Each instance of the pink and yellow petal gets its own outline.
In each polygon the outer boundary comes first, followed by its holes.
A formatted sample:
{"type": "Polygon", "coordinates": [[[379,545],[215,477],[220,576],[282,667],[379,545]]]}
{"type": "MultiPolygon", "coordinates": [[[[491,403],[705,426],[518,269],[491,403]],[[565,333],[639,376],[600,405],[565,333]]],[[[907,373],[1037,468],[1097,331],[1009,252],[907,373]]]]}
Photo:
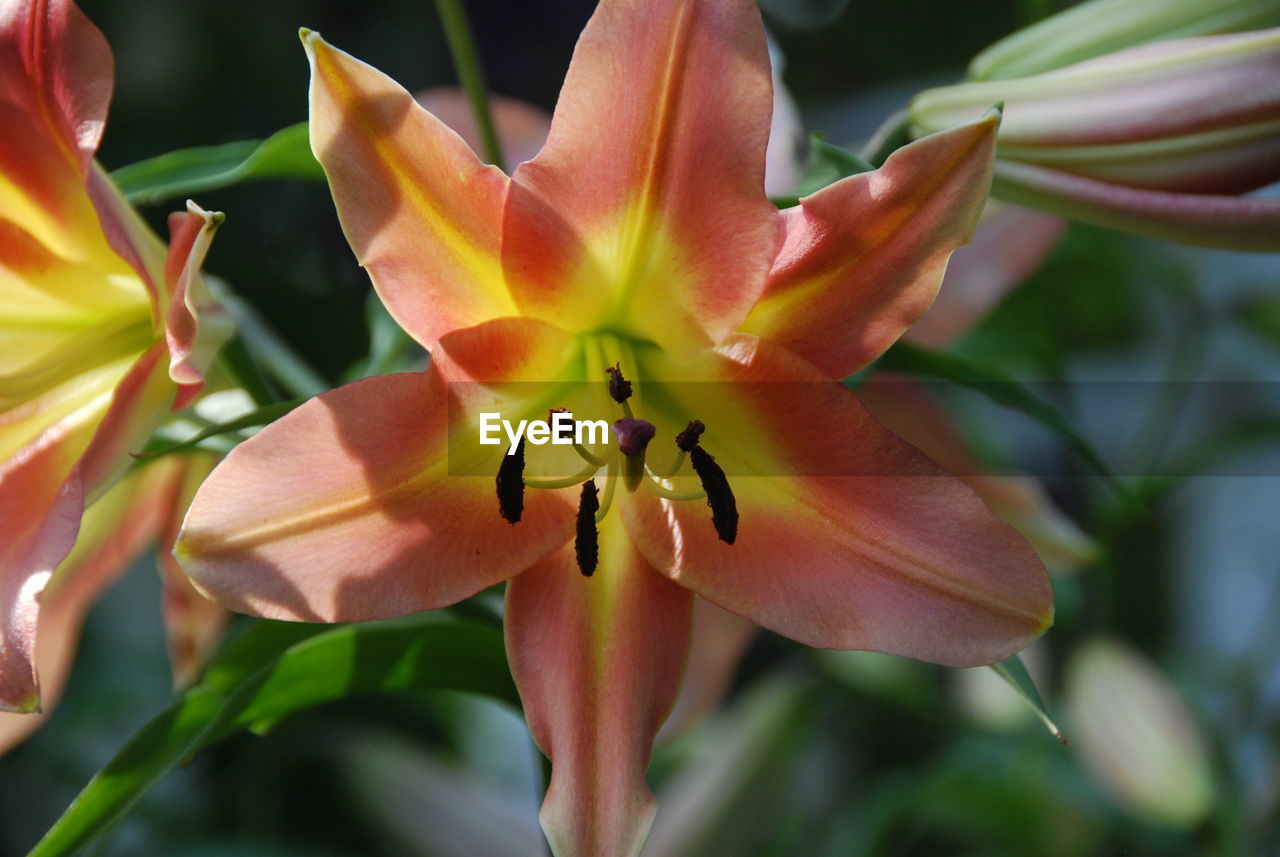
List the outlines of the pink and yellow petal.
{"type": "Polygon", "coordinates": [[[66,420],[41,434],[40,438],[0,465],[0,711],[32,712],[39,709],[39,693],[35,657],[40,595],[54,570],[74,545],[83,509],[83,490],[76,466],[93,433],[91,422],[66,420]]]}
{"type": "Polygon", "coordinates": [[[92,219],[92,209],[82,203],[83,185],[103,129],[111,93],[114,63],[106,40],[70,0],[12,0],[0,6],[0,127],[6,128],[0,142],[0,210],[19,215],[25,228],[73,236],[92,219]]]}
{"type": "Polygon", "coordinates": [[[761,189],[772,106],[770,71],[763,29],[755,5],[741,0],[604,0],[580,37],[554,116],[550,136],[540,154],[514,172],[504,220],[503,263],[512,296],[522,312],[579,330],[616,325],[634,336],[684,350],[718,340],[737,326],[759,293],[780,233],[775,212],[761,189]]]}
{"type": "Polygon", "coordinates": [[[635,549],[617,516],[608,516],[600,527],[600,567],[590,579],[580,573],[571,544],[508,583],[505,619],[508,655],[534,739],[552,761],[551,780],[539,819],[557,857],[637,857],[657,809],[644,777],[655,735],[673,705],[689,645],[692,596],[651,569],[635,549]]]}
{"type": "Polygon", "coordinates": [[[765,291],[741,329],[780,344],[837,378],[844,378],[877,357],[930,308],[952,251],[968,241],[976,226],[989,188],[999,114],[992,113],[983,120],[927,137],[895,152],[879,170],[846,178],[801,201],[800,205],[783,213],[787,236],[771,270],[765,291]]]}
{"type": "Polygon", "coordinates": [[[0,754],[24,739],[43,722],[61,695],[78,643],[85,616],[96,596],[154,542],[168,499],[164,489],[171,466],[167,458],[132,472],[86,510],[72,551],[62,560],[41,595],[36,641],[36,663],[40,678],[42,715],[0,714],[0,754]]]}
{"type": "Polygon", "coordinates": [[[478,455],[471,397],[488,403],[492,387],[544,362],[543,349],[559,354],[567,342],[539,323],[512,318],[454,332],[440,342],[426,373],[380,376],[348,385],[313,399],[234,449],[197,492],[175,552],[198,589],[229,609],[275,618],[314,621],[343,621],[382,618],[450,605],[527,568],[571,538],[575,500],[555,490],[528,493],[522,520],[515,526],[501,518],[494,483],[505,449],[488,446],[479,465],[467,457],[478,455]],[[521,337],[521,326],[534,329],[521,337]]]}
{"type": "Polygon", "coordinates": [[[198,340],[201,335],[200,315],[201,309],[210,309],[212,303],[200,275],[200,270],[214,234],[223,220],[222,213],[206,211],[193,202],[188,202],[186,212],[171,214],[169,220],[171,242],[165,268],[165,284],[169,299],[165,325],[165,338],[169,352],[169,375],[180,388],[174,408],[184,407],[198,394],[204,383],[203,370],[212,357],[198,340]]]}
{"type": "Polygon", "coordinates": [[[427,348],[448,331],[515,312],[504,284],[499,256],[502,210],[509,180],[497,168],[484,165],[453,131],[417,104],[408,92],[377,70],[329,45],[318,34],[304,30],[302,36],[312,67],[310,143],[325,170],[344,231],[359,260],[398,323],[427,348]]]}
{"type": "Polygon", "coordinates": [[[735,544],[719,541],[704,503],[667,501],[642,490],[626,497],[622,507],[633,539],[648,561],[679,583],[720,606],[803,643],[820,647],[874,650],[958,666],[995,662],[1019,650],[1047,628],[1052,619],[1052,594],[1043,566],[1027,543],[958,479],[882,427],[847,389],[778,346],[741,334],[687,372],[713,382],[672,388],[678,410],[707,424],[702,444],[722,465],[737,499],[740,521],[735,544]]]}
{"type": "Polygon", "coordinates": [[[878,375],[858,387],[858,397],[884,426],[963,479],[996,513],[1024,536],[1051,571],[1066,572],[1075,570],[1095,557],[1097,549],[1093,541],[1055,505],[1038,481],[1028,476],[997,474],[984,469],[971,452],[948,415],[928,393],[924,386],[904,379],[878,375]]]}
{"type": "Polygon", "coordinates": [[[218,456],[208,453],[197,453],[174,458],[176,465],[166,487],[167,502],[158,534],[158,564],[163,587],[162,608],[170,661],[176,687],[187,686],[197,677],[209,654],[221,639],[229,617],[225,609],[198,592],[191,583],[172,553],[183,519],[197,490],[218,462],[218,456]]]}
{"type": "Polygon", "coordinates": [[[97,427],[92,441],[79,464],[87,500],[91,501],[122,475],[131,462],[131,454],[138,453],[166,415],[174,399],[175,389],[167,370],[165,345],[158,341],[141,355],[114,389],[109,406],[97,427]]]}

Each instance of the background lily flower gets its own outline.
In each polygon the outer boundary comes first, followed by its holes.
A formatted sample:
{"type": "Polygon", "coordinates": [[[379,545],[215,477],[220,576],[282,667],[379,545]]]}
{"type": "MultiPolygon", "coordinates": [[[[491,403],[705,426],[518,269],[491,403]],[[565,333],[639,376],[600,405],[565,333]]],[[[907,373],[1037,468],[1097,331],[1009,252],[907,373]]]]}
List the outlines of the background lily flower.
{"type": "Polygon", "coordinates": [[[1280,180],[1280,27],[1261,31],[1170,40],[1133,47],[1048,72],[1015,79],[975,82],[933,89],[916,96],[909,109],[914,134],[925,134],[974,116],[995,100],[1005,103],[1006,117],[1001,127],[993,193],[1000,198],[1138,234],[1207,246],[1263,251],[1280,249],[1280,201],[1241,195],[1280,180]]]}
{"type": "Polygon", "coordinates": [[[1087,769],[1117,804],[1132,814],[1156,826],[1175,829],[1194,827],[1211,811],[1214,795],[1213,774],[1207,745],[1191,713],[1171,682],[1146,658],[1119,641],[1102,638],[1088,641],[1074,653],[1067,676],[1066,703],[1070,719],[1070,734],[1087,769]]]}
{"type": "Polygon", "coordinates": [[[83,508],[110,486],[168,410],[188,404],[202,386],[202,370],[226,331],[217,318],[196,320],[209,304],[198,270],[221,216],[189,203],[186,212],[170,216],[171,241],[167,253],[94,161],[112,89],[112,55],[102,35],[69,0],[5,0],[0,5],[0,220],[0,617],[0,710],[33,711],[40,707],[35,664],[40,595],[54,569],[73,546],[83,508]]]}
{"type": "Polygon", "coordinates": [[[443,607],[505,580],[508,653],[535,740],[554,762],[541,823],[559,857],[638,854],[655,811],[644,777],[654,734],[673,704],[687,650],[695,595],[811,646],[874,649],[952,664],[988,663],[1015,652],[1048,627],[1052,610],[1048,580],[1032,549],[956,478],[880,426],[839,381],[879,355],[929,307],[950,252],[969,238],[986,196],[998,114],[922,140],[895,153],[879,171],[846,178],[780,214],[763,193],[763,167],[773,100],[764,34],[755,5],[745,0],[637,3],[605,0],[580,38],[545,147],[510,177],[482,164],[460,139],[387,77],[303,31],[312,68],[311,145],[326,170],[347,237],[395,319],[433,355],[427,372],[370,378],[319,396],[236,448],[200,488],[175,551],[199,589],[232,609],[270,617],[311,621],[363,620],[443,607]],[[568,405],[579,418],[612,419],[625,443],[582,451],[590,469],[567,480],[531,445],[513,466],[503,450],[476,444],[479,411],[538,418],[568,405]],[[635,389],[630,401],[619,378],[605,394],[606,366],[619,368],[635,389]],[[651,475],[682,460],[697,470],[666,480],[651,475]]]}

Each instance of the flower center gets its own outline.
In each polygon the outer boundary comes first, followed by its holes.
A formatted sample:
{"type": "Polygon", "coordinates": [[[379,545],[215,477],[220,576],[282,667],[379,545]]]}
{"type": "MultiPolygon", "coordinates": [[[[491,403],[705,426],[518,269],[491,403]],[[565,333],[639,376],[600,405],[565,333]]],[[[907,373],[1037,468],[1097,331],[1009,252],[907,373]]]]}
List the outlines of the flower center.
{"type": "MultiPolygon", "coordinates": [[[[589,578],[596,570],[599,561],[598,526],[610,509],[619,479],[629,493],[643,486],[663,499],[682,502],[705,499],[711,509],[713,526],[720,540],[733,545],[739,527],[736,501],[726,475],[713,456],[699,445],[707,426],[694,419],[674,439],[679,452],[672,466],[663,474],[656,473],[646,462],[646,451],[658,433],[655,424],[635,415],[629,402],[633,392],[632,383],[624,377],[620,362],[605,368],[609,396],[623,414],[611,424],[617,449],[602,455],[573,440],[572,447],[585,464],[582,471],[567,477],[544,479],[525,475],[525,442],[523,438],[503,460],[495,481],[501,517],[514,525],[522,519],[525,488],[556,490],[582,484],[576,522],[575,553],[581,573],[589,578]],[[701,491],[677,492],[669,483],[682,472],[687,461],[701,483],[701,491]],[[603,497],[596,483],[599,478],[604,480],[603,497]]],[[[569,440],[571,436],[566,428],[562,439],[569,440]]],[[[565,409],[553,409],[550,416],[565,409]]]]}

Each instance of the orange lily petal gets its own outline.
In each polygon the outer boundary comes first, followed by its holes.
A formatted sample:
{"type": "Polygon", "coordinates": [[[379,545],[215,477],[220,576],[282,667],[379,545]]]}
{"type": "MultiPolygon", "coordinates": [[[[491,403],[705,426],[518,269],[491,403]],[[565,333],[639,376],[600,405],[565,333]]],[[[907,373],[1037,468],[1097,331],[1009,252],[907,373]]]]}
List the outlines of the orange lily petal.
{"type": "Polygon", "coordinates": [[[81,203],[84,181],[102,133],[112,89],[114,62],[104,37],[70,0],[16,0],[0,6],[0,126],[6,129],[0,140],[0,195],[23,197],[32,205],[20,222],[35,232],[35,223],[57,225],[73,233],[68,224],[87,221],[93,211],[81,203]]]}
{"type": "Polygon", "coordinates": [[[763,176],[772,105],[771,84],[764,33],[756,6],[744,0],[603,0],[580,38],[557,105],[548,142],[534,159],[515,170],[507,202],[502,253],[509,290],[523,313],[578,329],[617,324],[636,336],[682,349],[717,341],[737,326],[758,295],[779,237],[776,212],[763,193],[763,176]]]}
{"type": "Polygon", "coordinates": [[[222,214],[205,210],[188,201],[187,212],[170,214],[169,221],[171,242],[165,268],[166,289],[169,295],[169,305],[165,324],[166,338],[170,356],[169,371],[171,379],[181,387],[174,405],[175,410],[187,406],[198,394],[205,381],[199,364],[207,364],[213,354],[197,355],[200,333],[199,312],[211,303],[199,272],[214,234],[224,218],[222,214]]]}
{"type": "Polygon", "coordinates": [[[43,433],[39,439],[0,466],[0,710],[26,712],[39,710],[39,692],[34,659],[39,609],[39,597],[52,572],[74,545],[83,507],[83,489],[76,470],[76,462],[92,435],[92,424],[68,420],[43,433]]]}
{"type": "Polygon", "coordinates": [[[158,342],[142,354],[113,391],[110,405],[79,465],[87,498],[91,500],[120,476],[130,463],[130,453],[138,452],[166,414],[175,392],[165,364],[166,349],[163,342],[158,342]]]}
{"type": "Polygon", "coordinates": [[[600,569],[589,579],[580,573],[571,544],[512,580],[507,588],[505,621],[508,655],[534,739],[553,762],[551,779],[540,818],[556,857],[637,857],[657,809],[644,777],[654,736],[674,702],[689,644],[692,597],[648,566],[635,549],[616,516],[608,516],[600,527],[600,569]]]}
{"type": "Polygon", "coordinates": [[[158,565],[163,587],[162,608],[170,661],[176,687],[184,687],[196,678],[208,655],[220,640],[229,618],[225,609],[201,594],[195,589],[172,553],[183,518],[197,490],[218,462],[218,456],[206,452],[161,460],[174,462],[173,471],[165,488],[164,518],[158,529],[158,565]]]}
{"type": "MultiPolygon", "coordinates": [[[[849,390],[779,346],[741,334],[688,370],[689,376],[720,381],[698,385],[671,409],[678,418],[698,417],[708,425],[702,444],[719,460],[736,495],[740,521],[735,545],[718,541],[705,504],[659,499],[645,490],[627,496],[622,508],[637,546],[654,567],[714,603],[801,642],[820,647],[875,650],[956,666],[990,663],[1016,652],[1045,630],[1052,618],[1052,593],[1042,564],[1022,537],[995,516],[965,484],[878,424],[849,390]]],[[[681,367],[672,365],[664,374],[678,377],[681,367]]]]}
{"type": "Polygon", "coordinates": [[[994,474],[984,469],[974,457],[949,416],[930,395],[922,384],[877,373],[873,380],[859,386],[858,397],[884,426],[963,479],[992,509],[1026,538],[1049,568],[1055,571],[1071,571],[1091,560],[1096,555],[1096,547],[1086,534],[1055,505],[1038,481],[1028,476],[994,474]]]}
{"type": "MultiPolygon", "coordinates": [[[[547,325],[524,319],[504,319],[453,332],[439,342],[427,372],[373,377],[318,396],[235,448],[202,485],[191,506],[175,552],[199,590],[230,609],[275,618],[311,621],[348,621],[390,617],[449,605],[514,575],[566,542],[573,532],[575,506],[559,491],[530,491],[521,522],[512,526],[500,517],[494,483],[503,452],[496,447],[485,476],[450,475],[450,420],[467,419],[477,384],[448,382],[496,382],[519,379],[525,370],[541,374],[544,353],[559,354],[566,338],[547,325]]],[[[459,445],[474,449],[473,431],[458,428],[459,445]]]]}
{"type": "Polygon", "coordinates": [[[927,137],[895,152],[879,170],[846,178],[801,201],[801,205],[783,212],[787,235],[770,273],[765,292],[741,329],[782,344],[836,378],[844,378],[876,358],[928,309],[938,291],[949,255],[972,236],[989,189],[999,115],[994,113],[979,121],[927,137]]]}
{"type": "Polygon", "coordinates": [[[35,651],[40,680],[42,715],[0,714],[0,754],[26,738],[43,722],[60,696],[72,663],[85,615],[100,591],[116,579],[141,552],[153,543],[169,499],[165,487],[176,460],[164,459],[140,468],[118,483],[86,511],[74,547],[58,568],[41,595],[35,651]]]}
{"type": "Polygon", "coordinates": [[[310,127],[312,148],[328,177],[344,232],[387,308],[406,331],[428,348],[447,331],[515,312],[505,289],[499,258],[502,209],[509,180],[498,169],[482,164],[456,133],[418,105],[407,91],[377,70],[326,43],[318,34],[304,30],[302,37],[312,68],[310,127]]]}
{"type": "Polygon", "coordinates": [[[934,348],[942,348],[969,330],[1041,265],[1065,230],[1067,221],[1060,217],[1020,206],[988,202],[986,211],[969,244],[960,248],[952,255],[936,299],[926,314],[904,334],[904,338],[934,348]]]}

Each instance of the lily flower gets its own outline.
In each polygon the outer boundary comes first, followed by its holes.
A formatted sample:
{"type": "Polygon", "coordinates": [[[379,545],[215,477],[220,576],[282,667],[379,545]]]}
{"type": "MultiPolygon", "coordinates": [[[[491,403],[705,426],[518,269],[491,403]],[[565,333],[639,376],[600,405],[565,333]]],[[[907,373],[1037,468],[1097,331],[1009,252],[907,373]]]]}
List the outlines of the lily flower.
{"type": "Polygon", "coordinates": [[[656,811],[644,777],[654,737],[677,695],[697,596],[810,646],[874,649],[958,666],[993,662],[1025,646],[1051,623],[1052,597],[1045,571],[1030,546],[956,478],[879,425],[840,381],[882,353],[930,304],[950,253],[972,233],[988,187],[998,113],[924,139],[896,152],[879,170],[839,181],[781,214],[763,193],[763,171],[773,98],[763,26],[751,0],[603,0],[578,43],[544,148],[509,177],[487,165],[393,80],[303,30],[312,70],[310,140],[328,176],[347,237],[394,318],[432,354],[427,371],[369,378],[320,395],[235,448],[199,489],[175,550],[198,589],[231,609],[273,618],[327,622],[375,619],[444,607],[507,580],[505,626],[510,660],[534,738],[554,763],[540,822],[559,857],[635,857],[656,811]],[[544,420],[553,408],[569,408],[575,420],[612,423],[612,436],[561,446],[478,444],[480,413],[544,420]]]}
{"type": "Polygon", "coordinates": [[[1280,201],[1243,195],[1280,180],[1280,27],[1258,31],[1167,40],[1128,48],[1044,73],[1011,79],[973,82],[929,90],[915,97],[909,110],[914,134],[926,134],[974,116],[993,101],[1005,104],[992,193],[998,198],[1137,234],[1198,245],[1256,251],[1280,251],[1280,201]]]}
{"type": "Polygon", "coordinates": [[[27,712],[40,708],[35,661],[41,594],[55,568],[72,548],[84,507],[109,487],[170,408],[185,407],[201,389],[202,370],[227,329],[219,318],[196,320],[209,303],[198,270],[221,216],[189,203],[186,212],[171,215],[168,252],[129,206],[94,159],[112,90],[113,60],[105,39],[70,0],[0,0],[0,217],[0,618],[0,710],[27,712]]]}

